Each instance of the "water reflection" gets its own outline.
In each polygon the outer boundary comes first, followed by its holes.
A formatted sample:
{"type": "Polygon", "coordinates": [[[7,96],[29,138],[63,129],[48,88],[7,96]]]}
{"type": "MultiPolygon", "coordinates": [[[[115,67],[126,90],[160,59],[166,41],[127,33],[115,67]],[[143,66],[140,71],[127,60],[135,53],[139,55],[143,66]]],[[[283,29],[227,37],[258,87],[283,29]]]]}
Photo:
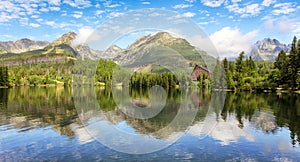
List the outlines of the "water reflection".
{"type": "Polygon", "coordinates": [[[70,136],[74,136],[74,132],[72,130],[69,125],[74,122],[77,117],[77,115],[73,102],[71,95],[71,90],[62,88],[42,88],[24,87],[19,88],[7,89],[0,89],[0,124],[3,125],[12,124],[6,129],[16,129],[20,131],[26,131],[34,128],[45,127],[51,125],[55,130],[59,132],[63,135],[70,136]]]}
{"type": "MultiPolygon", "coordinates": [[[[185,90],[176,89],[167,91],[167,99],[165,107],[154,118],[144,119],[138,119],[127,115],[119,108],[119,104],[113,97],[118,97],[120,101],[137,105],[146,109],[152,104],[147,90],[137,90],[131,89],[129,98],[124,97],[124,90],[118,89],[114,96],[111,89],[103,88],[95,88],[92,94],[89,90],[83,88],[80,91],[81,96],[80,101],[83,103],[89,103],[94,96],[97,103],[90,102],[90,105],[83,104],[79,110],[75,110],[74,99],[79,99],[73,94],[72,89],[48,87],[35,88],[33,87],[22,87],[10,89],[0,89],[0,130],[1,142],[0,152],[7,151],[10,146],[18,147],[24,144],[11,142],[14,138],[8,131],[17,131],[13,135],[20,133],[28,133],[28,138],[41,129],[51,129],[70,140],[76,140],[80,146],[93,142],[99,133],[96,127],[102,122],[101,126],[110,125],[124,132],[146,138],[151,138],[163,142],[170,141],[185,134],[201,139],[205,137],[213,139],[215,142],[227,147],[234,143],[249,142],[253,144],[253,147],[259,147],[267,152],[271,152],[275,149],[283,152],[290,151],[294,148],[298,148],[300,135],[300,99],[299,95],[287,94],[280,95],[264,93],[262,94],[248,93],[238,93],[240,94],[228,93],[224,94],[217,92],[185,90]],[[183,118],[175,123],[170,125],[179,112],[184,113],[196,112],[191,123],[191,119],[183,118]],[[212,127],[205,126],[206,121],[215,121],[212,127]],[[184,102],[184,109],[179,109],[184,102]],[[98,109],[90,109],[96,105],[98,109]],[[89,127],[87,132],[84,125],[89,127]],[[224,108],[222,105],[222,100],[224,100],[224,108]]],[[[114,134],[108,134],[107,138],[113,138],[114,134]]],[[[45,133],[44,138],[49,137],[45,133]]],[[[254,148],[247,148],[253,151],[254,148]]]]}

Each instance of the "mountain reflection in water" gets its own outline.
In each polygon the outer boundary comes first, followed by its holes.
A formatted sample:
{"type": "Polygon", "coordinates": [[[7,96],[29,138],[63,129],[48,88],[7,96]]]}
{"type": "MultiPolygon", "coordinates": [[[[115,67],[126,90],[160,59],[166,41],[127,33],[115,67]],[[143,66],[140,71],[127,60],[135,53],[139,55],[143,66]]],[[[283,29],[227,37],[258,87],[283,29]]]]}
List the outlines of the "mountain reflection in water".
{"type": "MultiPolygon", "coordinates": [[[[75,108],[74,102],[74,98],[72,89],[55,87],[21,87],[9,89],[0,89],[0,157],[5,159],[9,157],[10,153],[26,152],[26,150],[18,149],[23,147],[29,143],[14,143],[14,136],[22,133],[27,136],[33,142],[35,142],[34,135],[35,131],[45,130],[43,131],[53,130],[66,140],[73,141],[74,145],[84,145],[90,143],[96,142],[94,137],[98,134],[97,130],[92,130],[86,131],[85,127],[93,122],[102,121],[106,121],[120,130],[138,135],[146,135],[161,140],[168,140],[180,135],[185,134],[183,140],[189,136],[210,139],[218,143],[222,146],[229,146],[235,144],[246,143],[272,152],[273,149],[286,152],[293,151],[299,152],[300,128],[300,96],[291,94],[284,94],[280,96],[273,94],[264,93],[260,94],[250,93],[228,93],[201,91],[186,90],[182,91],[179,89],[167,91],[167,99],[165,107],[155,117],[147,119],[138,119],[124,114],[118,107],[118,103],[115,102],[114,97],[119,97],[123,99],[121,89],[116,94],[120,96],[113,96],[111,89],[105,88],[96,88],[95,90],[98,103],[100,109],[89,109],[89,106],[83,107],[79,110],[75,108]],[[196,112],[194,119],[188,126],[184,122],[188,119],[182,118],[176,125],[168,126],[177,114],[179,110],[188,113],[192,110],[196,112]],[[203,131],[207,121],[215,121],[214,125],[206,131],[203,131]],[[185,103],[186,107],[180,109],[181,103],[185,103]]],[[[124,98],[123,102],[127,101],[136,105],[143,107],[147,107],[151,104],[147,90],[130,90],[130,98],[124,98]]],[[[82,99],[88,101],[91,97],[89,93],[82,90],[82,99]]],[[[47,139],[51,135],[43,134],[41,135],[51,143],[52,138],[47,139]]],[[[249,151],[254,151],[256,148],[249,148],[249,151]]],[[[52,143],[50,147],[56,147],[52,143]]]]}

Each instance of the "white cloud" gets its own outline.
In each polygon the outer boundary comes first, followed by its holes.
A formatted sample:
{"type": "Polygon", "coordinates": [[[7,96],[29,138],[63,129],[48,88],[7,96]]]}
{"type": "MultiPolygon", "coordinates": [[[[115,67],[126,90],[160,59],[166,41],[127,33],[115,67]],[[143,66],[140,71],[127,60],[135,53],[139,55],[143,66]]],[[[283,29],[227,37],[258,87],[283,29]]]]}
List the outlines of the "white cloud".
{"type": "Polygon", "coordinates": [[[51,26],[52,27],[56,27],[56,23],[53,21],[45,21],[45,24],[51,26]]]}
{"type": "Polygon", "coordinates": [[[114,8],[122,6],[119,4],[112,4],[110,5],[105,6],[109,8],[114,8]]]}
{"type": "Polygon", "coordinates": [[[190,12],[185,12],[183,15],[183,17],[192,17],[196,15],[196,13],[190,12]]]}
{"type": "Polygon", "coordinates": [[[241,15],[241,17],[255,16],[259,14],[260,14],[261,10],[263,10],[263,6],[262,8],[259,4],[255,3],[253,4],[249,4],[244,7],[238,7],[240,6],[236,3],[235,3],[231,5],[227,5],[226,8],[231,12],[233,12],[241,15]]]}
{"type": "Polygon", "coordinates": [[[48,8],[52,11],[59,11],[60,9],[60,7],[50,7],[48,8]]]}
{"type": "Polygon", "coordinates": [[[62,0],[49,0],[48,3],[52,5],[56,5],[56,6],[60,5],[61,1],[62,0]]]}
{"type": "Polygon", "coordinates": [[[105,12],[104,10],[97,10],[95,14],[98,16],[102,14],[102,13],[106,13],[105,12]]]}
{"type": "Polygon", "coordinates": [[[200,22],[197,24],[202,25],[206,25],[210,23],[208,22],[200,22]]]}
{"type": "Polygon", "coordinates": [[[292,32],[296,35],[300,36],[300,21],[296,22],[295,21],[292,25],[292,32]]]}
{"type": "Polygon", "coordinates": [[[83,12],[79,11],[73,11],[75,12],[71,15],[75,18],[77,18],[77,19],[82,17],[83,12]]]}
{"type": "Polygon", "coordinates": [[[40,27],[40,25],[35,23],[31,23],[29,25],[32,27],[36,27],[34,28],[40,27]]]}
{"type": "Polygon", "coordinates": [[[296,9],[291,2],[286,2],[288,3],[279,3],[274,5],[273,7],[275,8],[272,12],[273,15],[275,15],[288,14],[296,11],[296,9]]]}
{"type": "Polygon", "coordinates": [[[82,44],[83,44],[87,43],[88,39],[92,39],[91,36],[92,33],[94,33],[94,29],[93,29],[90,27],[83,27],[78,30],[76,38],[73,40],[72,45],[75,46],[82,44]]]}
{"type": "Polygon", "coordinates": [[[250,50],[252,44],[251,41],[257,34],[258,32],[259,31],[255,30],[245,34],[242,34],[238,28],[233,29],[229,27],[225,27],[221,29],[221,30],[214,33],[210,36],[210,38],[216,47],[218,51],[221,56],[235,56],[242,51],[246,52],[250,50]]]}
{"type": "Polygon", "coordinates": [[[276,2],[276,0],[265,0],[262,2],[262,6],[266,6],[267,7],[276,2]]]}
{"type": "Polygon", "coordinates": [[[80,8],[86,8],[92,6],[90,1],[88,0],[64,0],[63,3],[67,4],[73,7],[80,8]]]}
{"type": "Polygon", "coordinates": [[[40,11],[45,12],[49,12],[49,9],[47,8],[40,8],[39,12],[40,11]]]}
{"type": "Polygon", "coordinates": [[[146,1],[141,3],[144,5],[148,5],[152,3],[146,1]]]}
{"type": "Polygon", "coordinates": [[[32,15],[31,18],[37,19],[38,17],[39,19],[39,15],[32,15]]]}
{"type": "Polygon", "coordinates": [[[241,0],[231,0],[232,4],[233,3],[241,2],[241,0]]]}
{"type": "Polygon", "coordinates": [[[194,6],[191,4],[179,4],[172,7],[175,9],[181,9],[190,7],[194,6]]]}
{"type": "Polygon", "coordinates": [[[200,1],[204,4],[203,5],[211,7],[218,7],[222,5],[225,1],[226,0],[202,0],[200,1]]]}
{"type": "Polygon", "coordinates": [[[41,18],[36,19],[37,22],[41,22],[45,21],[41,18]]]}
{"type": "Polygon", "coordinates": [[[185,0],[186,2],[193,3],[197,1],[198,0],[185,0]]]}
{"type": "Polygon", "coordinates": [[[120,12],[111,12],[109,15],[109,17],[118,17],[124,14],[120,12]]]}
{"type": "Polygon", "coordinates": [[[258,32],[257,30],[254,30],[245,34],[241,33],[239,29],[237,28],[236,28],[225,27],[209,36],[211,40],[215,46],[218,52],[221,57],[228,57],[237,56],[241,51],[249,52],[251,48],[252,44],[251,40],[257,36],[258,32]]]}
{"type": "Polygon", "coordinates": [[[274,30],[274,31],[286,34],[288,33],[292,34],[291,36],[295,35],[293,34],[299,35],[300,33],[300,19],[298,18],[292,18],[285,15],[281,16],[273,16],[269,15],[262,18],[261,21],[264,21],[264,26],[266,30],[271,31],[269,30],[274,30]]]}

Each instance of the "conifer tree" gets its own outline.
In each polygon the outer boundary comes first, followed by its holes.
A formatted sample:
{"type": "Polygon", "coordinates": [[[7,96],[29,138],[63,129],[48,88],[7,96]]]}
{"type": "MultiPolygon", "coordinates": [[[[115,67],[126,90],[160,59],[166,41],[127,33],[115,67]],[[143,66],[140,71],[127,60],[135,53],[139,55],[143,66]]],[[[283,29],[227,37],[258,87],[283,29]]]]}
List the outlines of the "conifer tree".
{"type": "Polygon", "coordinates": [[[295,89],[294,88],[296,87],[297,73],[298,73],[297,68],[299,63],[296,61],[298,61],[297,56],[298,55],[297,48],[297,39],[295,35],[292,42],[292,44],[291,49],[289,57],[289,64],[288,69],[289,67],[288,72],[290,77],[288,81],[289,81],[291,88],[295,89]]]}

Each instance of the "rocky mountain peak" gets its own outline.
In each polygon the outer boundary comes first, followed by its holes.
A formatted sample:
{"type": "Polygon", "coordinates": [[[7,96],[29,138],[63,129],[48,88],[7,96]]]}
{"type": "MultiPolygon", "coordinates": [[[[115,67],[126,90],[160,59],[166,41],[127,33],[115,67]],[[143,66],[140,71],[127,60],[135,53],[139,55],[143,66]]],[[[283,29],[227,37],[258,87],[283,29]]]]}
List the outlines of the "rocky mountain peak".
{"type": "Polygon", "coordinates": [[[291,46],[280,43],[277,39],[266,38],[264,39],[256,42],[253,47],[250,53],[250,57],[251,55],[255,60],[274,61],[281,50],[288,51],[290,50],[290,47],[291,46]]]}
{"type": "Polygon", "coordinates": [[[66,44],[70,46],[71,46],[72,42],[72,40],[74,40],[76,38],[77,34],[73,32],[69,32],[65,34],[60,37],[51,43],[52,46],[55,46],[61,44],[66,44]]]}

